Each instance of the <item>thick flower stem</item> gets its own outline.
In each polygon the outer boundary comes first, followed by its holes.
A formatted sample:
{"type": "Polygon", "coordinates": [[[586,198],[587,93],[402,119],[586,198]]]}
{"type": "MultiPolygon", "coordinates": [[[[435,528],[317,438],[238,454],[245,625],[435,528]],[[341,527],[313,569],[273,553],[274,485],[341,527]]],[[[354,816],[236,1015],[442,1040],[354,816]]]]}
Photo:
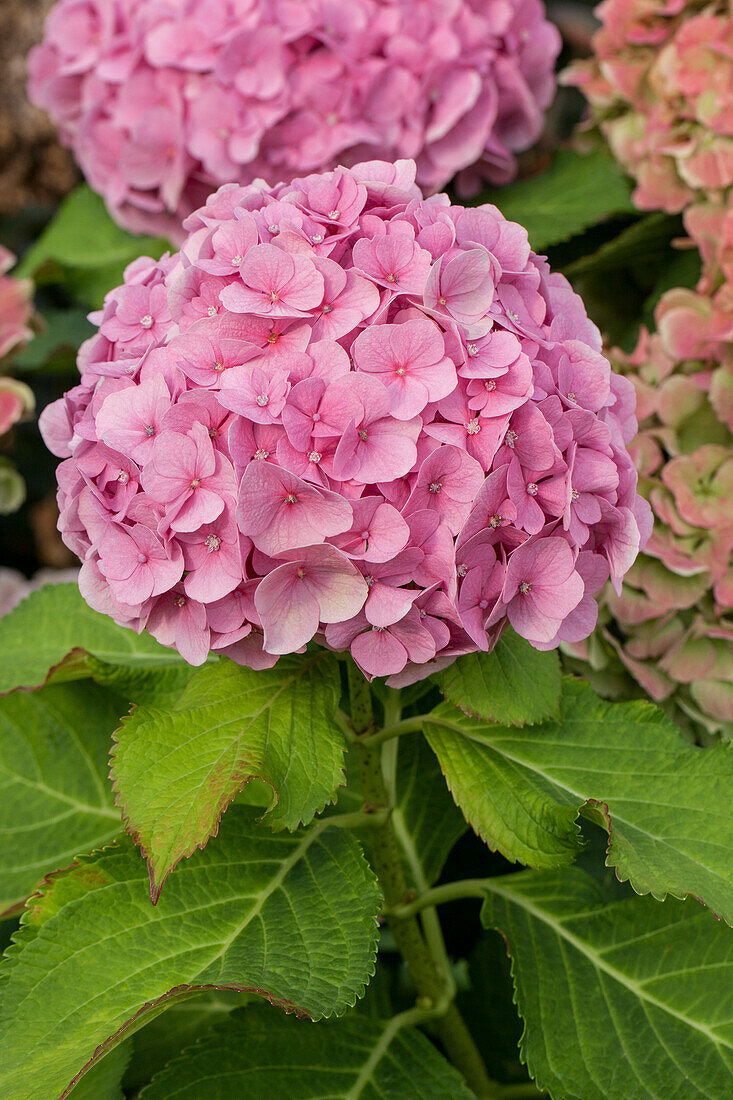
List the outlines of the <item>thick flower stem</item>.
{"type": "MultiPolygon", "coordinates": [[[[490,1079],[471,1035],[453,1000],[454,992],[449,976],[441,972],[441,965],[432,955],[415,916],[405,919],[388,915],[388,922],[396,944],[409,970],[418,995],[418,1006],[426,1009],[446,1007],[433,1021],[433,1029],[442,1043],[448,1056],[480,1100],[497,1097],[497,1087],[490,1079]]],[[[389,799],[383,775],[381,745],[367,743],[375,728],[369,685],[355,665],[349,662],[348,667],[352,725],[357,738],[355,745],[359,760],[364,806],[369,813],[389,810],[389,799]]],[[[374,828],[370,834],[372,862],[384,894],[386,912],[405,904],[409,895],[396,836],[388,816],[384,823],[374,828]]]]}

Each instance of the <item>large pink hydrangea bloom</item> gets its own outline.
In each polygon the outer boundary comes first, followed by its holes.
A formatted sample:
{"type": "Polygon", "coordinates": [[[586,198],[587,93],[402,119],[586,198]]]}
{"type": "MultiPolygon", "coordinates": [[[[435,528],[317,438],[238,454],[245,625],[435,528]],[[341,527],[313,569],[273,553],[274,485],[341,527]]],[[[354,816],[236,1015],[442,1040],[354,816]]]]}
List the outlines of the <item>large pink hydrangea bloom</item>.
{"type": "Polygon", "coordinates": [[[605,0],[596,10],[603,24],[593,39],[594,59],[576,64],[563,79],[582,88],[593,108],[593,120],[599,123],[616,157],[637,181],[634,200],[641,209],[661,209],[671,213],[679,212],[699,197],[716,196],[733,185],[733,17],[728,3],[718,0],[605,0]]]}
{"type": "Polygon", "coordinates": [[[633,386],[609,370],[598,333],[568,282],[530,251],[526,231],[489,205],[465,210],[441,194],[425,201],[415,185],[415,163],[364,163],[277,187],[225,185],[185,223],[189,235],[179,254],[134,263],[95,319],[100,331],[80,350],[81,383],[44,411],[40,422],[47,445],[59,458],[60,530],[82,561],[80,588],[91,605],[179,650],[190,663],[201,663],[213,649],[254,667],[266,667],[315,638],[336,650],[349,650],[364,672],[407,683],[469,651],[491,649],[507,621],[538,649],[585,638],[597,622],[595,596],[610,575],[617,587],[650,532],[650,509],[636,494],[637,473],[626,449],[636,430],[633,386]]]}
{"type": "Polygon", "coordinates": [[[260,176],[270,182],[365,159],[411,157],[418,161],[418,183],[432,192],[466,169],[466,187],[482,177],[500,183],[513,177],[514,154],[536,141],[555,86],[553,69],[560,46],[559,32],[546,20],[542,0],[273,0],[59,0],[48,18],[44,43],[30,54],[30,95],[52,115],[92,186],[104,196],[115,218],[134,230],[161,232],[179,241],[181,220],[201,204],[214,186],[226,182],[250,183],[260,176]]]}

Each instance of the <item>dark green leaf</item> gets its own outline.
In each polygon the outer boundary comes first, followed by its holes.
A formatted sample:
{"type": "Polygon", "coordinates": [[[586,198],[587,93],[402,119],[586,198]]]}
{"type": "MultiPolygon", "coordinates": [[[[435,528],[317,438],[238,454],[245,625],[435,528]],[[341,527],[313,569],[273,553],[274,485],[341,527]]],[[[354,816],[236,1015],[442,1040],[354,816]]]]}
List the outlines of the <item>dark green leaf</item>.
{"type": "Polygon", "coordinates": [[[491,654],[478,652],[462,656],[434,677],[442,692],[449,701],[464,710],[483,718],[507,725],[524,725],[539,722],[558,714],[561,686],[561,675],[557,651],[540,652],[508,628],[503,633],[491,654]]]}
{"type": "Polygon", "coordinates": [[[15,946],[7,953],[0,1020],[0,1096],[7,1100],[62,1096],[76,1076],[176,999],[204,989],[224,988],[255,992],[289,1011],[317,1018],[341,1013],[361,995],[374,966],[379,890],[356,841],[344,830],[319,826],[295,834],[273,833],[254,822],[251,809],[234,805],[227,814],[218,838],[180,867],[156,907],[149,905],[147,868],[129,838],[51,878],[40,897],[33,898],[15,946]]]}
{"type": "Polygon", "coordinates": [[[397,1028],[393,1022],[371,1020],[361,1016],[311,1026],[262,1007],[239,1010],[168,1066],[142,1091],[141,1100],[204,1100],[229,1100],[233,1097],[266,1098],[276,1100],[471,1100],[472,1095],[457,1072],[417,1030],[397,1028]]]}
{"type": "Polygon", "coordinates": [[[494,203],[508,219],[519,223],[528,230],[530,243],[535,251],[541,251],[554,244],[560,243],[596,224],[616,215],[636,212],[631,200],[631,184],[607,149],[600,148],[586,155],[565,149],[557,152],[549,168],[538,175],[516,182],[510,187],[482,194],[479,201],[494,203]]]}
{"type": "Polygon", "coordinates": [[[102,198],[85,185],[81,185],[63,201],[52,221],[25,255],[15,273],[20,277],[33,276],[37,282],[60,282],[66,284],[72,292],[76,291],[78,299],[96,307],[100,305],[105,293],[122,282],[124,269],[133,260],[144,254],[158,259],[170,245],[164,239],[130,235],[115,223],[107,212],[102,198]]]}
{"type": "Polygon", "coordinates": [[[605,905],[595,882],[577,868],[556,872],[523,872],[487,881],[487,896],[482,911],[483,924],[502,931],[511,955],[516,1000],[525,1024],[521,1054],[537,1084],[562,1100],[657,1100],[661,1097],[683,1100],[730,1100],[733,1062],[733,936],[695,901],[680,902],[669,899],[662,906],[650,898],[635,897],[605,905]]]}
{"type": "Polygon", "coordinates": [[[30,688],[43,684],[51,672],[58,678],[72,679],[90,675],[85,659],[87,653],[108,664],[120,664],[140,669],[165,667],[183,663],[175,650],[165,648],[145,633],[138,635],[133,631],[115,624],[112,619],[89,608],[74,583],[45,585],[23,600],[11,613],[0,619],[0,694],[19,687],[30,688]]]}
{"type": "Polygon", "coordinates": [[[0,699],[0,911],[10,909],[30,894],[44,874],[70,864],[76,855],[108,841],[121,831],[120,812],[115,809],[107,773],[111,734],[118,723],[120,703],[114,696],[90,682],[49,686],[33,694],[15,693],[0,699]]]}
{"type": "Polygon", "coordinates": [[[674,256],[670,249],[672,238],[679,235],[680,227],[679,219],[657,212],[649,215],[631,224],[616,237],[600,246],[595,252],[580,258],[569,264],[562,271],[571,280],[582,275],[604,276],[609,273],[637,266],[661,265],[674,256]]]}
{"type": "Polygon", "coordinates": [[[272,826],[292,828],[307,822],[332,799],[343,776],[343,739],[333,720],[340,694],[338,662],[324,649],[316,657],[283,656],[273,669],[254,672],[225,659],[197,671],[170,711],[153,706],[135,708],[117,733],[111,771],[128,826],[147,858],[156,894],[177,862],[207,842],[228,804],[251,778],[263,779],[272,787],[273,803],[267,818],[272,826]]]}
{"type": "Polygon", "coordinates": [[[79,346],[96,331],[87,319],[85,310],[75,308],[64,310],[58,309],[45,311],[43,315],[43,329],[13,358],[13,372],[29,372],[39,370],[49,371],[74,368],[79,346]]]}
{"type": "Polygon", "coordinates": [[[733,746],[724,742],[704,751],[683,741],[671,721],[657,708],[644,701],[613,704],[598,698],[587,684],[573,680],[564,681],[561,719],[530,729],[512,729],[479,722],[444,704],[433,711],[425,730],[456,800],[477,832],[509,858],[541,868],[571,862],[579,840],[575,819],[580,809],[609,832],[607,863],[639,893],[683,898],[692,894],[728,920],[733,921],[733,802],[733,746]]]}

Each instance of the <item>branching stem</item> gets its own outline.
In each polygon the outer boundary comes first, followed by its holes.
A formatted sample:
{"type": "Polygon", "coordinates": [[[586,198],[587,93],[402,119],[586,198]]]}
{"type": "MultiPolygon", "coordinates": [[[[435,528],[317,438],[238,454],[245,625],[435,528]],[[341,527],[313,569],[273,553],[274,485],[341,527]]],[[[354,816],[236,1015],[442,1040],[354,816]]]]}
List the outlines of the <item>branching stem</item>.
{"type": "MultiPolygon", "coordinates": [[[[434,957],[414,916],[402,917],[408,891],[397,839],[389,817],[371,832],[372,861],[385,898],[387,918],[396,944],[409,969],[418,995],[417,1008],[435,1018],[433,1026],[449,1057],[476,1095],[483,1100],[495,1100],[501,1087],[491,1081],[471,1035],[454,1002],[454,991],[440,959],[434,957]]],[[[365,810],[370,813],[390,810],[391,804],[384,777],[381,745],[375,741],[376,730],[369,685],[354,663],[347,664],[351,706],[351,722],[359,761],[365,810]]],[[[399,722],[387,728],[394,730],[404,724],[399,722]]]]}
{"type": "Polygon", "coordinates": [[[413,900],[398,906],[387,914],[402,920],[409,919],[427,907],[432,907],[454,901],[470,898],[481,898],[486,897],[488,880],[480,879],[466,879],[442,885],[426,891],[413,900]]]}

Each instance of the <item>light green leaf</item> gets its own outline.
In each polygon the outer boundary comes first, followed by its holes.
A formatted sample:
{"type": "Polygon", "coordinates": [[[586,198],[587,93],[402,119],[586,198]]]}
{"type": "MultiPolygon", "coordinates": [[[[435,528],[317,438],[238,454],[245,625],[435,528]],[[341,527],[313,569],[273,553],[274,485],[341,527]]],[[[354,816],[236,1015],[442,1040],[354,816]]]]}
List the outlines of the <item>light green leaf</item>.
{"type": "Polygon", "coordinates": [[[556,153],[550,167],[538,175],[513,183],[511,187],[483,193],[478,201],[494,203],[507,219],[518,222],[528,230],[530,243],[535,251],[541,251],[552,245],[565,241],[588,228],[617,215],[637,213],[631,201],[631,184],[607,149],[601,147],[586,155],[570,150],[561,150],[556,153]]]}
{"type": "Polygon", "coordinates": [[[71,1100],[126,1100],[121,1083],[130,1059],[132,1051],[131,1039],[115,1048],[100,1062],[94,1065],[73,1088],[70,1094],[71,1100]]]}
{"type": "Polygon", "coordinates": [[[447,792],[444,780],[434,754],[429,749],[421,735],[416,734],[395,739],[384,746],[384,756],[389,784],[393,770],[396,794],[391,820],[402,852],[406,876],[411,885],[421,891],[427,888],[436,881],[451,850],[466,828],[464,818],[447,792]]]}
{"type": "Polygon", "coordinates": [[[343,776],[344,741],[333,719],[340,697],[339,663],[324,649],[315,656],[284,655],[271,670],[252,671],[225,659],[197,671],[170,711],[151,706],[135,708],[115,736],[111,772],[128,827],[148,860],[155,897],[177,862],[205,844],[231,800],[253,777],[265,780],[272,787],[273,803],[266,820],[275,827],[295,828],[300,823],[306,823],[332,799],[343,776]]]}
{"type": "Polygon", "coordinates": [[[53,674],[54,678],[71,679],[86,677],[90,674],[86,664],[86,654],[91,654],[101,661],[141,669],[148,669],[181,665],[181,658],[174,650],[163,647],[147,634],[137,634],[132,630],[119,626],[109,617],[92,610],[84,601],[75,583],[47,585],[32,593],[11,612],[0,620],[0,694],[19,687],[28,688],[40,686],[53,674]]]}
{"type": "Polygon", "coordinates": [[[609,830],[607,864],[640,893],[651,893],[658,898],[695,896],[729,921],[733,921],[733,802],[733,753],[730,743],[699,750],[681,739],[673,723],[658,709],[643,701],[613,704],[598,698],[586,683],[569,679],[564,682],[561,719],[530,729],[501,728],[477,721],[444,704],[431,713],[426,732],[456,800],[478,833],[507,856],[540,868],[569,862],[579,841],[574,820],[579,810],[609,830]]]}
{"type": "Polygon", "coordinates": [[[271,1100],[463,1100],[471,1100],[472,1095],[457,1072],[416,1029],[400,1029],[392,1022],[371,1020],[361,1016],[309,1026],[291,1018],[276,1015],[272,1009],[252,1007],[237,1011],[157,1075],[141,1093],[141,1100],[225,1100],[235,1097],[267,1098],[271,1100]]]}
{"type": "Polygon", "coordinates": [[[557,872],[523,872],[486,881],[488,893],[482,911],[482,923],[502,931],[511,955],[516,1000],[525,1025],[521,1054],[537,1084],[559,1100],[729,1100],[733,1078],[733,936],[693,900],[657,902],[635,897],[605,905],[594,880],[575,868],[557,872]]]}
{"type": "Polygon", "coordinates": [[[48,686],[33,694],[15,693],[0,699],[0,911],[11,909],[30,894],[45,874],[70,864],[76,855],[111,840],[121,830],[121,814],[114,808],[111,786],[107,779],[111,735],[119,720],[120,701],[91,682],[48,686]]]}
{"type": "Polygon", "coordinates": [[[33,276],[37,282],[62,282],[81,300],[95,307],[100,305],[105,293],[122,282],[125,266],[143,254],[158,259],[169,246],[165,239],[133,235],[120,228],[108,214],[102,198],[85,185],[81,185],[63,201],[51,222],[23,258],[16,271],[19,277],[33,276]]]}
{"type": "Polygon", "coordinates": [[[540,652],[508,628],[502,634],[494,650],[489,654],[478,652],[461,657],[433,677],[447,699],[464,710],[483,718],[507,725],[524,725],[542,721],[558,714],[561,685],[559,659],[556,651],[540,652]]]}
{"type": "Polygon", "coordinates": [[[7,952],[0,1019],[0,1095],[6,1100],[64,1096],[72,1079],[176,999],[215,987],[257,992],[280,1007],[314,1019],[341,1013],[356,1002],[374,968],[379,890],[356,841],[345,830],[319,825],[296,834],[271,832],[254,821],[251,809],[234,805],[227,814],[218,838],[181,867],[156,907],[150,906],[146,866],[129,838],[53,877],[27,910],[17,944],[7,952]]]}

